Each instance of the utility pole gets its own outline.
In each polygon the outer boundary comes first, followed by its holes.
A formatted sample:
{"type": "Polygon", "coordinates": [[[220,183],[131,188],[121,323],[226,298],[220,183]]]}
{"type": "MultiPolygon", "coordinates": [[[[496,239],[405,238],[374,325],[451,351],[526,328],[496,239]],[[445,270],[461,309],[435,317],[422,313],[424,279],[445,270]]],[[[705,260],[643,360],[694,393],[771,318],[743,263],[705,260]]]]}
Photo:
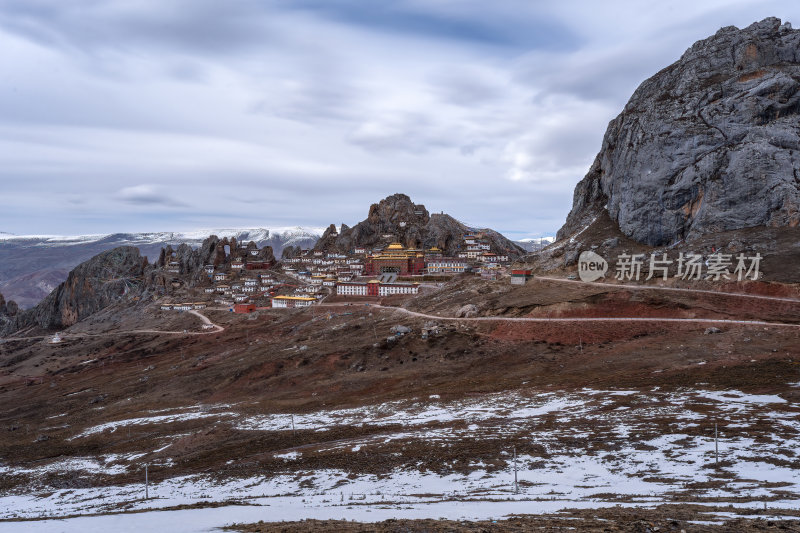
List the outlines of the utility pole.
{"type": "Polygon", "coordinates": [[[296,437],[295,426],[294,421],[294,417],[292,413],[291,418],[291,422],[293,434],[293,437],[296,437]]]}
{"type": "Polygon", "coordinates": [[[715,421],[715,465],[718,466],[718,433],[717,424],[715,421]]]}
{"type": "Polygon", "coordinates": [[[518,494],[519,490],[518,489],[518,485],[517,464],[517,458],[516,449],[515,445],[513,449],[514,467],[514,490],[515,494],[518,494]]]}
{"type": "Polygon", "coordinates": [[[149,499],[149,489],[148,468],[149,464],[145,464],[145,488],[146,492],[145,499],[149,499]]]}

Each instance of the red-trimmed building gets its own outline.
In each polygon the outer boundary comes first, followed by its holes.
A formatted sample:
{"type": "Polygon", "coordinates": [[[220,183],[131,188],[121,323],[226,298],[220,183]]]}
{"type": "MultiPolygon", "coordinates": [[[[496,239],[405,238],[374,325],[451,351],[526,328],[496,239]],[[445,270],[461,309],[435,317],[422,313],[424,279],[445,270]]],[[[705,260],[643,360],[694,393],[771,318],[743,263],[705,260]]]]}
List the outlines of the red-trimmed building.
{"type": "Polygon", "coordinates": [[[424,255],[421,251],[405,249],[400,243],[392,243],[384,250],[367,257],[365,264],[365,274],[369,276],[378,276],[384,273],[392,272],[402,276],[415,275],[422,275],[425,271],[425,260],[424,255]]]}
{"type": "Polygon", "coordinates": [[[524,285],[533,277],[532,270],[521,270],[512,270],[511,275],[511,284],[518,285],[524,285]]]}
{"type": "Polygon", "coordinates": [[[367,282],[342,282],[337,285],[337,294],[341,296],[370,296],[379,297],[388,296],[396,294],[417,294],[420,286],[416,283],[382,283],[377,280],[372,280],[367,282]]]}

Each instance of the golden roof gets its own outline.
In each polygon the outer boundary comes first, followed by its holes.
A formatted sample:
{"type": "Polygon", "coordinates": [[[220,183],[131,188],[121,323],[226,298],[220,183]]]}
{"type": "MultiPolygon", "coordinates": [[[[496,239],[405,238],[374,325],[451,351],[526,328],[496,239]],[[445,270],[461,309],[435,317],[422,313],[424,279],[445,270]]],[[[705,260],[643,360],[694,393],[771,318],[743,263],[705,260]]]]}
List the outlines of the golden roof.
{"type": "Polygon", "coordinates": [[[370,256],[371,259],[386,260],[406,259],[412,257],[421,257],[423,253],[415,249],[407,249],[403,247],[401,243],[396,242],[390,244],[387,248],[380,252],[374,254],[370,256]]]}

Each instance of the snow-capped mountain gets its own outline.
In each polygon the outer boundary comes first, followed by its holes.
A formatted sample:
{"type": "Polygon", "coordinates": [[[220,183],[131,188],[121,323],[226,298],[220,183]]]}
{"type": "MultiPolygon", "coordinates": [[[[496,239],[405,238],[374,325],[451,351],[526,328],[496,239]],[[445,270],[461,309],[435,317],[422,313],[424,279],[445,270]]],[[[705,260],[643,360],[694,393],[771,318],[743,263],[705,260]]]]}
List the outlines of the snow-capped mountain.
{"type": "Polygon", "coordinates": [[[273,251],[279,255],[283,247],[290,245],[306,246],[310,240],[316,241],[323,232],[325,228],[307,228],[299,227],[206,229],[183,232],[153,232],[79,235],[75,236],[55,235],[16,235],[0,231],[0,247],[9,244],[40,246],[69,246],[107,241],[113,241],[123,245],[139,246],[156,244],[162,246],[167,244],[176,245],[183,243],[198,245],[210,235],[216,235],[221,238],[226,237],[234,237],[239,241],[249,242],[254,241],[260,246],[269,245],[281,248],[273,251]]]}
{"type": "Polygon", "coordinates": [[[16,235],[0,232],[0,291],[7,300],[14,300],[24,308],[31,307],[49,293],[48,289],[62,281],[73,267],[103,251],[120,246],[135,246],[151,260],[157,259],[161,249],[169,244],[174,248],[183,243],[198,247],[207,236],[234,237],[240,242],[255,242],[259,247],[271,246],[276,257],[280,257],[283,249],[288,246],[312,248],[325,228],[287,227],[268,228],[213,228],[179,232],[154,232],[77,235],[70,236],[56,235],[16,235]]]}
{"type": "Polygon", "coordinates": [[[539,250],[554,242],[555,242],[555,237],[549,236],[551,237],[526,238],[514,241],[514,242],[527,251],[530,252],[539,250]]]}

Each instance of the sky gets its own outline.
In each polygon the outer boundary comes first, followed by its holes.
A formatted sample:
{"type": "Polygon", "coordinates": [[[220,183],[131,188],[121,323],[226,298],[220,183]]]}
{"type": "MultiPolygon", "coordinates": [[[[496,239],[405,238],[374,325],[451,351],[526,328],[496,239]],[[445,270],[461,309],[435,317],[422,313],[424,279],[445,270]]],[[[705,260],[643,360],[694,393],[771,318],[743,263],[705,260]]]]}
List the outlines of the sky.
{"type": "Polygon", "coordinates": [[[366,217],[370,204],[400,191],[434,212],[445,212],[470,225],[497,229],[513,239],[554,235],[571,207],[574,185],[585,175],[601,144],[603,132],[641,82],[680,57],[691,44],[729,25],[743,27],[771,15],[800,26],[800,3],[793,0],[684,0],[663,2],[570,0],[401,0],[397,1],[347,0],[0,0],[0,232],[23,234],[69,234],[192,230],[196,228],[352,225],[366,217]]]}

